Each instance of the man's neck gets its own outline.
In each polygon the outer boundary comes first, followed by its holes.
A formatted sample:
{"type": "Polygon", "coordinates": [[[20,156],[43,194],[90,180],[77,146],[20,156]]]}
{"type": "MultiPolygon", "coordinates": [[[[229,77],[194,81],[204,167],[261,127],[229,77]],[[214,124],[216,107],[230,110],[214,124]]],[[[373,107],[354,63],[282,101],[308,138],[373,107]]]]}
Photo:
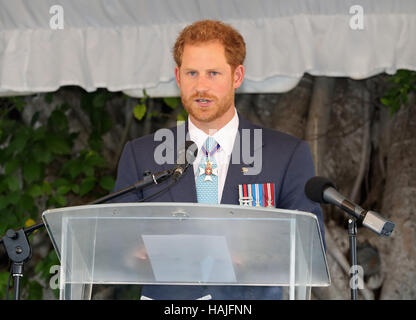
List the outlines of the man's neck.
{"type": "Polygon", "coordinates": [[[226,125],[232,120],[236,112],[234,105],[219,119],[216,119],[210,122],[202,122],[197,120],[190,115],[189,114],[190,119],[195,126],[204,132],[209,135],[213,135],[216,131],[218,131],[226,125]]]}

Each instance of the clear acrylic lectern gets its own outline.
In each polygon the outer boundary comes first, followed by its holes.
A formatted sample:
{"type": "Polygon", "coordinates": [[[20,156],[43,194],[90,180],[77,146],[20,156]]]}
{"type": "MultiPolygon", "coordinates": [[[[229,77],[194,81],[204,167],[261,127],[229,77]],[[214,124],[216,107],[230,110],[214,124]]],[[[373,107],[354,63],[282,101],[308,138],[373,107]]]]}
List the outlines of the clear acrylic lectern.
{"type": "Polygon", "coordinates": [[[307,212],[232,205],[205,205],[194,203],[118,203],[69,207],[44,211],[42,217],[61,263],[60,282],[60,299],[91,299],[92,284],[104,284],[231,285],[279,286],[286,287],[289,299],[309,299],[311,286],[330,286],[330,278],[317,217],[307,212]]]}

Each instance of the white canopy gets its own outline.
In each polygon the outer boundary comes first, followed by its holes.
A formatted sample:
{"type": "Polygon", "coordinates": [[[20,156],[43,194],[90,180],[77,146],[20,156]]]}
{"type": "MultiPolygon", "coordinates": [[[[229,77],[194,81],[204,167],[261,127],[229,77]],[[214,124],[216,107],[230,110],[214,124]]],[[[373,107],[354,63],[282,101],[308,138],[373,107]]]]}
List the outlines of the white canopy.
{"type": "Polygon", "coordinates": [[[111,91],[123,91],[134,96],[141,96],[143,88],[151,96],[178,96],[179,92],[174,81],[172,47],[177,36],[183,27],[197,20],[206,19],[216,19],[229,23],[241,32],[247,43],[246,78],[239,92],[283,92],[292,89],[306,72],[313,75],[342,76],[361,79],[383,72],[393,74],[400,68],[416,70],[416,1],[412,0],[290,0],[87,0],[0,0],[0,95],[53,91],[64,85],[79,85],[89,92],[103,86],[111,91]],[[61,5],[63,16],[59,16],[60,11],[54,11],[54,5],[61,5]],[[62,23],[64,29],[52,29],[62,23]]]}

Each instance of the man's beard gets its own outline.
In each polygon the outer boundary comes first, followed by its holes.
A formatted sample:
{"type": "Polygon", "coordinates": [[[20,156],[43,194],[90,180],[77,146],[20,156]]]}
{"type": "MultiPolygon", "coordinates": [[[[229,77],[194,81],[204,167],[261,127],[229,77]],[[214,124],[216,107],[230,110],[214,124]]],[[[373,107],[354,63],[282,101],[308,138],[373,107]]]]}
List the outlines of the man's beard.
{"type": "Polygon", "coordinates": [[[198,121],[203,122],[210,122],[215,120],[223,116],[233,105],[234,91],[230,89],[229,93],[220,100],[218,97],[212,95],[206,94],[195,94],[186,99],[181,93],[181,98],[183,105],[185,109],[192,117],[198,121]],[[195,104],[195,99],[207,99],[212,101],[212,105],[205,111],[194,104],[195,104]],[[213,108],[216,111],[212,112],[213,108]]]}

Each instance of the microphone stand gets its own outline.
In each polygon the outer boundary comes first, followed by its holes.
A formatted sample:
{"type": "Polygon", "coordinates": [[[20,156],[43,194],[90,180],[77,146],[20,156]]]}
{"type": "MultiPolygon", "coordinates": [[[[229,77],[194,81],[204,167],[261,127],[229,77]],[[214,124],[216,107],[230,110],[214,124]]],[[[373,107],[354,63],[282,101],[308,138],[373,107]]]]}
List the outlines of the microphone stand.
{"type": "Polygon", "coordinates": [[[351,296],[351,300],[357,300],[358,298],[358,292],[357,287],[354,282],[356,274],[358,273],[358,271],[356,267],[358,262],[357,261],[357,245],[356,241],[357,233],[357,227],[356,218],[349,218],[348,223],[349,244],[350,254],[350,262],[351,266],[350,273],[350,282],[351,296]]]}
{"type": "MultiPolygon", "coordinates": [[[[20,300],[20,280],[23,276],[24,264],[30,260],[32,256],[32,251],[28,236],[37,229],[44,227],[44,222],[25,229],[23,228],[16,231],[11,229],[10,228],[0,240],[0,245],[2,242],[10,261],[12,262],[10,271],[14,282],[14,300],[20,300]]],[[[165,170],[152,175],[150,171],[146,171],[142,180],[138,181],[133,185],[98,199],[87,204],[100,204],[134,190],[140,190],[152,184],[157,184],[170,178],[174,171],[170,170],[165,170]]]]}

